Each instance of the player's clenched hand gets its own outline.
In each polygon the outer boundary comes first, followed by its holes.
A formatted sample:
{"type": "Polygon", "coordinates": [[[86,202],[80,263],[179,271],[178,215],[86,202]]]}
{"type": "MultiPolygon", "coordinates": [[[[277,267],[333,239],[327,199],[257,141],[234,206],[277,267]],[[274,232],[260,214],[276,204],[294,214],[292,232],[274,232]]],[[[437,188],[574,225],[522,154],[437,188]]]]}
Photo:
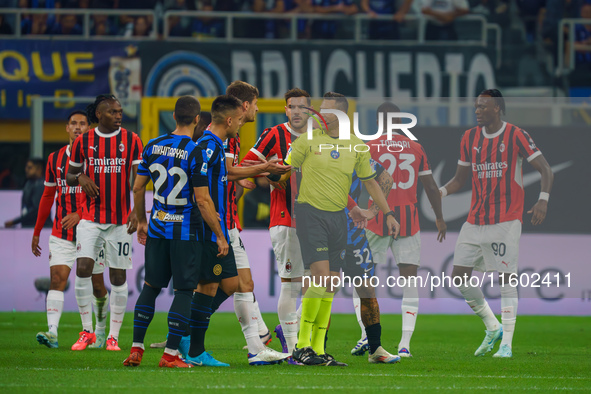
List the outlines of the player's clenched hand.
{"type": "Polygon", "coordinates": [[[547,206],[548,202],[545,200],[538,200],[536,204],[526,213],[530,214],[534,213],[533,214],[531,221],[532,225],[537,225],[541,224],[544,220],[547,212],[547,206]]]}
{"type": "Polygon", "coordinates": [[[387,223],[387,227],[389,230],[389,235],[390,235],[395,239],[396,239],[399,233],[400,229],[400,225],[396,219],[391,215],[387,215],[386,218],[387,223]]]}
{"type": "Polygon", "coordinates": [[[128,217],[127,222],[127,232],[128,234],[132,234],[137,230],[138,226],[138,220],[134,210],[132,210],[128,217]]]}
{"type": "Polygon", "coordinates": [[[62,227],[64,230],[68,230],[72,228],[78,224],[80,220],[80,217],[78,213],[74,212],[67,215],[62,219],[61,223],[62,227]]]}
{"type": "Polygon", "coordinates": [[[218,237],[216,242],[218,246],[218,253],[217,257],[220,258],[224,257],[228,254],[229,250],[229,246],[225,238],[220,238],[218,237]]]}
{"type": "Polygon", "coordinates": [[[290,166],[282,165],[283,160],[279,159],[275,159],[267,162],[266,171],[273,174],[282,175],[290,171],[293,168],[290,166]]]}
{"type": "Polygon", "coordinates": [[[366,215],[364,215],[363,211],[357,206],[354,207],[354,208],[350,210],[349,215],[349,216],[353,221],[356,227],[360,228],[361,229],[365,228],[367,225],[367,219],[366,215]]]}
{"type": "Polygon", "coordinates": [[[39,236],[33,236],[32,241],[32,252],[34,255],[38,257],[41,256],[41,249],[39,246],[39,236]]]}
{"type": "Polygon", "coordinates": [[[237,181],[238,184],[247,189],[254,189],[256,186],[253,182],[247,179],[244,179],[237,181]]]}
{"type": "Polygon", "coordinates": [[[438,231],[437,241],[441,242],[445,239],[447,228],[445,221],[442,219],[436,219],[436,224],[438,231]]]}
{"type": "Polygon", "coordinates": [[[148,229],[148,225],[147,221],[140,221],[139,223],[138,221],[137,233],[137,237],[138,241],[140,244],[145,246],[146,242],[148,229]]]}
{"type": "Polygon", "coordinates": [[[275,188],[282,190],[285,190],[287,183],[287,181],[283,181],[277,182],[269,181],[270,185],[274,187],[275,188]]]}
{"type": "Polygon", "coordinates": [[[94,181],[84,174],[83,173],[80,177],[79,175],[78,181],[83,190],[89,197],[94,199],[94,198],[98,197],[99,193],[99,189],[97,185],[96,185],[94,181]]]}

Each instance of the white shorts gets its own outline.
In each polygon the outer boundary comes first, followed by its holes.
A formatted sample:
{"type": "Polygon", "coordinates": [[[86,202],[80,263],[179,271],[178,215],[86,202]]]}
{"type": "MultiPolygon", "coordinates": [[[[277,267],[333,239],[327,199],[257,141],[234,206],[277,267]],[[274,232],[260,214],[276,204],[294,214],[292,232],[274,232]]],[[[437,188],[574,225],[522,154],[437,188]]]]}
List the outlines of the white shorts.
{"type": "MultiPolygon", "coordinates": [[[[54,266],[63,265],[68,266],[70,270],[73,268],[74,263],[76,260],[76,242],[65,240],[52,235],[49,237],[49,263],[50,267],[54,266]]],[[[104,263],[104,258],[101,258],[99,253],[99,257],[96,259],[92,274],[102,274],[105,268],[104,263]]],[[[102,253],[103,257],[104,253],[102,253]]]]}
{"type": "Polygon", "coordinates": [[[230,243],[233,250],[236,262],[236,269],[250,269],[250,266],[248,258],[237,228],[232,228],[234,229],[229,230],[230,243]]]}
{"type": "Polygon", "coordinates": [[[483,272],[497,271],[504,273],[517,273],[518,265],[519,242],[522,226],[520,220],[506,222],[490,225],[474,225],[467,222],[462,226],[455,248],[454,255],[454,266],[471,267],[478,271],[483,272]]]}
{"type": "Polygon", "coordinates": [[[279,277],[289,279],[302,277],[304,273],[304,269],[299,240],[296,233],[296,229],[286,226],[273,226],[269,231],[277,265],[278,273],[279,277]]]}
{"type": "Polygon", "coordinates": [[[77,227],[77,237],[76,258],[90,258],[97,261],[103,249],[105,266],[117,269],[132,269],[132,235],[127,233],[127,225],[101,224],[86,220],[81,220],[77,227]]]}
{"type": "Polygon", "coordinates": [[[373,262],[376,264],[386,263],[388,249],[391,249],[395,259],[396,264],[406,264],[420,266],[420,254],[421,244],[420,231],[411,236],[401,237],[395,239],[390,236],[380,236],[366,229],[366,235],[373,257],[373,262]]]}

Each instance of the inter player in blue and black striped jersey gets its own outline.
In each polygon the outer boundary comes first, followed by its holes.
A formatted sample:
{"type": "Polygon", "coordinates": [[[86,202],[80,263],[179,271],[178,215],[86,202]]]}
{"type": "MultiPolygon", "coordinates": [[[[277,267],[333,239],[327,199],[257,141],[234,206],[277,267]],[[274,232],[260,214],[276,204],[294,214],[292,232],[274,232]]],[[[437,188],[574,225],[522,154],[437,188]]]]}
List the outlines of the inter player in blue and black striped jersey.
{"type": "Polygon", "coordinates": [[[138,240],[145,245],[145,284],[135,305],[133,343],[130,356],[123,363],[127,366],[136,366],[140,364],[144,349],[144,337],[154,314],[155,300],[162,288],[167,287],[172,277],[175,294],[168,316],[169,333],[165,349],[159,367],[191,367],[178,357],[178,348],[183,334],[188,330],[193,290],[197,287],[202,249],[203,223],[193,194],[197,184],[201,152],[192,140],[194,130],[199,119],[200,105],[196,99],[190,96],[183,96],[176,101],[174,116],[177,126],[174,132],[151,140],[145,147],[133,189],[136,214],[138,218],[138,240]],[[145,213],[145,187],[151,179],[154,184],[154,195],[153,206],[148,225],[145,213]]]}

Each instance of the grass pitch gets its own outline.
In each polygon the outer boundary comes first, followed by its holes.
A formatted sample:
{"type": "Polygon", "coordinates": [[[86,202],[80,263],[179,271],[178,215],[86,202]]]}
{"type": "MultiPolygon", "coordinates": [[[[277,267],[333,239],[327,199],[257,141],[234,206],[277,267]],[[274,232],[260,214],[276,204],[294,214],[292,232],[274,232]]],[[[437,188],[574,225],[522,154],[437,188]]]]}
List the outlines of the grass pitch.
{"type": "MultiPolygon", "coordinates": [[[[163,350],[147,348],[141,366],[135,368],[123,367],[122,362],[129,353],[132,339],[132,314],[127,313],[120,338],[121,353],[90,349],[80,352],[70,350],[81,329],[79,314],[65,312],[61,320],[58,350],[38,345],[35,339],[36,332],[47,330],[45,313],[0,313],[0,392],[106,392],[110,391],[161,392],[171,389],[196,390],[209,389],[221,391],[238,390],[245,392],[287,392],[292,390],[339,391],[350,392],[388,390],[430,391],[437,390],[497,390],[510,391],[533,390],[543,391],[564,390],[591,391],[591,317],[558,317],[528,316],[518,317],[512,359],[494,359],[491,354],[477,358],[472,355],[484,337],[484,327],[476,316],[420,315],[411,344],[412,358],[393,365],[369,365],[366,357],[354,357],[349,354],[359,337],[359,329],[354,315],[333,315],[327,350],[339,360],[349,363],[348,368],[292,366],[285,364],[252,368],[248,365],[242,332],[234,314],[220,313],[213,316],[206,343],[208,349],[218,359],[231,364],[230,368],[193,368],[189,370],[161,369],[157,367],[163,350]]],[[[382,320],[382,345],[391,352],[395,352],[400,337],[401,319],[399,315],[383,315],[382,320]]],[[[164,340],[167,330],[165,313],[157,313],[146,336],[146,344],[164,340]]],[[[278,322],[275,314],[265,314],[266,323],[272,331],[278,322]]],[[[280,350],[279,342],[275,337],[270,347],[280,350]]]]}

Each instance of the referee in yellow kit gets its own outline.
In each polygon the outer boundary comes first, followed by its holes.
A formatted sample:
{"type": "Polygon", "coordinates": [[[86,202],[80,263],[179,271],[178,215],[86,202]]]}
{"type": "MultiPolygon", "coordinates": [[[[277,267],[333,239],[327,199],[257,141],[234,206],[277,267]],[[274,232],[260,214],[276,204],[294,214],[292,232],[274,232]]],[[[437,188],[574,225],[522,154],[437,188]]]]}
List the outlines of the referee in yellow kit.
{"type": "MultiPolygon", "coordinates": [[[[312,140],[303,135],[293,142],[285,162],[295,168],[302,167],[302,176],[299,193],[295,207],[296,230],[300,243],[305,268],[311,270],[312,282],[302,301],[302,312],[298,342],[293,353],[293,359],[306,365],[346,365],[325,354],[318,354],[313,348],[324,349],[324,342],[334,295],[334,289],[330,288],[330,278],[338,275],[344,260],[347,241],[347,219],[344,210],[348,203],[348,198],[354,170],[361,180],[369,193],[380,209],[384,212],[391,235],[396,237],[400,227],[388,205],[386,199],[374,178],[376,174],[370,162],[371,156],[368,150],[363,149],[364,142],[352,134],[349,140],[339,140],[339,124],[335,114],[324,115],[324,124],[322,129],[314,130],[312,140]]],[[[330,92],[325,94],[320,109],[336,109],[348,113],[348,100],[341,94],[330,92]]],[[[289,174],[285,174],[281,179],[287,179],[289,174]]]]}

